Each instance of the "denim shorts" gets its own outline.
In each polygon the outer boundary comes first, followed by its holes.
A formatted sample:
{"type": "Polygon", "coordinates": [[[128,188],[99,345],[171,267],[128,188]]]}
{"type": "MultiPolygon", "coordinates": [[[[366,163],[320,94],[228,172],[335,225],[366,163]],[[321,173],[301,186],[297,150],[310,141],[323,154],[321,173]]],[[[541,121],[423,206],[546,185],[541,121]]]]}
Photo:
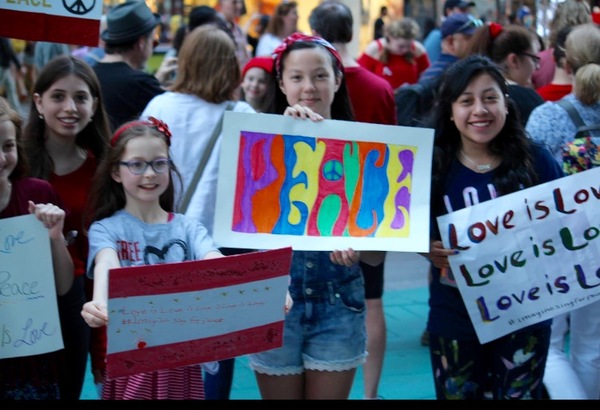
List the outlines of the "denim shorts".
{"type": "Polygon", "coordinates": [[[364,282],[359,269],[346,281],[338,284],[334,281],[306,284],[303,289],[290,287],[290,293],[294,301],[292,309],[285,317],[282,347],[267,351],[249,355],[249,365],[254,371],[271,375],[287,375],[300,374],[307,370],[332,371],[343,371],[355,368],[363,364],[366,357],[366,343],[364,282]]]}

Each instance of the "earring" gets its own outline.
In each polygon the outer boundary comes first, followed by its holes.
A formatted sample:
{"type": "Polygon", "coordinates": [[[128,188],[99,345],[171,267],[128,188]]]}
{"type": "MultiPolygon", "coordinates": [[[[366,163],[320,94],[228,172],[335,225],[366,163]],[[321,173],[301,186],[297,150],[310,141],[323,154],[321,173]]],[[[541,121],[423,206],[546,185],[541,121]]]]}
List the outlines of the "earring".
{"type": "Polygon", "coordinates": [[[43,120],[44,119],[43,114],[39,113],[38,116],[39,119],[43,120]]]}

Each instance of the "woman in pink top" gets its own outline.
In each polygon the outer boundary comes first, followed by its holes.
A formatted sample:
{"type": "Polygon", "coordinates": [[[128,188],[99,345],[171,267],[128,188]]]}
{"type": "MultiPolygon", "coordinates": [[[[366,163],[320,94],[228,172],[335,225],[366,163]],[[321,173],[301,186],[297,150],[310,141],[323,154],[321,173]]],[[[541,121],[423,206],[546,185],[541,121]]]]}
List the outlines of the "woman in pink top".
{"type": "Polygon", "coordinates": [[[384,27],[384,37],[373,41],[367,45],[363,54],[359,57],[358,62],[361,66],[387,80],[394,90],[404,84],[412,84],[417,82],[421,73],[430,66],[430,61],[423,44],[416,40],[420,33],[419,25],[411,18],[404,18],[399,20],[395,20],[384,27]]]}

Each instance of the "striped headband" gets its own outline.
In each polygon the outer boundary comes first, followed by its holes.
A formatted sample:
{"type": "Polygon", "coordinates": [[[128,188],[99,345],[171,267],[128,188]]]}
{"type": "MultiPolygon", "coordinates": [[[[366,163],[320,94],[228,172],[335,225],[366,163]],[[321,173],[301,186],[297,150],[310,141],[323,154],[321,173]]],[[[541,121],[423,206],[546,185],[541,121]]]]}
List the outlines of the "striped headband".
{"type": "Polygon", "coordinates": [[[311,42],[319,44],[323,46],[335,57],[336,65],[340,72],[344,72],[341,58],[339,54],[332,44],[322,38],[313,36],[308,36],[298,32],[297,32],[284,39],[282,43],[275,49],[272,55],[275,60],[275,66],[278,79],[281,75],[281,58],[286,49],[293,44],[299,42],[311,42]]]}

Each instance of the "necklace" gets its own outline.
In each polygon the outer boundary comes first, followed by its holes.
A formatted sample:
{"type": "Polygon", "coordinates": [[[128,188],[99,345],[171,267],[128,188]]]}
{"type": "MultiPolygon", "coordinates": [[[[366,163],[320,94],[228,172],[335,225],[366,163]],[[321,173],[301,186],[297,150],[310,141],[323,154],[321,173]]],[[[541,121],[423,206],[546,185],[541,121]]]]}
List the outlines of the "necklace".
{"type": "Polygon", "coordinates": [[[482,172],[490,170],[492,166],[492,162],[485,164],[479,164],[470,158],[461,150],[460,153],[463,157],[473,165],[476,167],[479,172],[482,172]]]}

